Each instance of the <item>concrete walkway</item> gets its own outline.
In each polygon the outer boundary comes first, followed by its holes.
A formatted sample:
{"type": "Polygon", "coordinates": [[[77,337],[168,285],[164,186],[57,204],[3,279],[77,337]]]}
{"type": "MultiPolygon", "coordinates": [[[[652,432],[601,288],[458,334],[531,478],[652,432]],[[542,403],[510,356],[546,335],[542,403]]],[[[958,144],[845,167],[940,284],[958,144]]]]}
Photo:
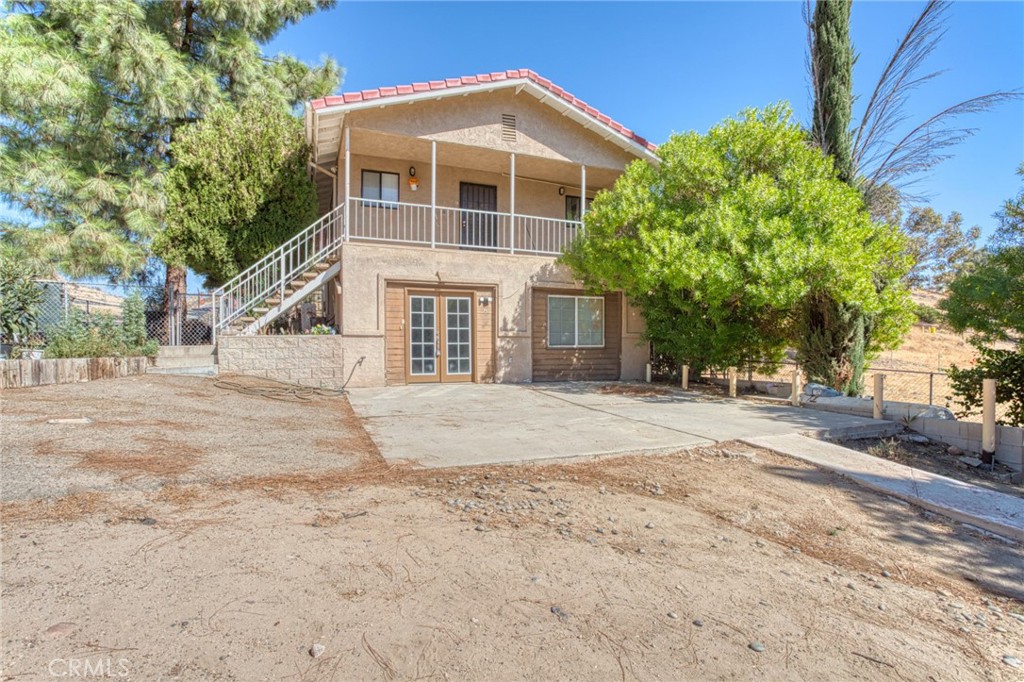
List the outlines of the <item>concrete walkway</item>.
{"type": "Polygon", "coordinates": [[[866,487],[904,500],[954,519],[1020,542],[1024,542],[1024,499],[921,470],[829,443],[799,435],[791,434],[758,437],[740,438],[742,442],[796,458],[843,475],[866,487]]]}
{"type": "Polygon", "coordinates": [[[895,428],[893,424],[828,412],[713,398],[675,390],[665,395],[625,395],[620,391],[630,384],[561,383],[524,385],[494,384],[438,384],[350,390],[350,402],[387,460],[412,460],[425,467],[446,467],[546,460],[634,453],[674,452],[686,448],[746,437],[799,433],[810,433],[848,436],[855,432],[883,435],[880,430],[895,428]]]}

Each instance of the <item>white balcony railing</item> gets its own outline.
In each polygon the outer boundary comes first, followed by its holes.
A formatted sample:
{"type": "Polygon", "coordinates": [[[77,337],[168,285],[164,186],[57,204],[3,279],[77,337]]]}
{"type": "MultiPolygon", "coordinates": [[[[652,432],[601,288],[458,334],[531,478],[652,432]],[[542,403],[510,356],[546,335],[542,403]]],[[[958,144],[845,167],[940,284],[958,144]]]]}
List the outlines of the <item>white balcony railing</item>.
{"type": "Polygon", "coordinates": [[[571,244],[582,228],[582,222],[523,215],[353,198],[346,204],[341,204],[213,292],[214,334],[222,332],[255,315],[272,301],[274,305],[284,304],[290,285],[336,252],[344,241],[389,242],[427,247],[549,256],[558,256],[571,244]]]}
{"type": "Polygon", "coordinates": [[[531,216],[456,208],[353,198],[350,202],[347,238],[352,240],[401,243],[433,247],[552,256],[560,255],[576,237],[582,227],[582,222],[531,216]]]}

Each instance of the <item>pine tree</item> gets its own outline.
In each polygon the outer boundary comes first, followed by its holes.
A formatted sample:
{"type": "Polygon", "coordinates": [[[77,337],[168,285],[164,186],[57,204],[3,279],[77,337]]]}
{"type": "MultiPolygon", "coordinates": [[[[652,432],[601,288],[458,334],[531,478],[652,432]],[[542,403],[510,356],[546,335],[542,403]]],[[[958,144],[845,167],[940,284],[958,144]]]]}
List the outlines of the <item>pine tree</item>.
{"type": "MultiPolygon", "coordinates": [[[[52,0],[43,2],[12,3],[0,26],[0,199],[31,217],[1,224],[4,240],[58,270],[74,275],[105,275],[113,279],[128,279],[146,267],[152,240],[162,230],[165,206],[163,176],[172,161],[174,135],[222,103],[236,104],[254,98],[287,105],[332,92],[339,82],[340,69],[330,58],[312,68],[289,56],[264,57],[260,48],[283,28],[333,4],[332,0],[173,0],[52,0]]],[[[180,263],[167,263],[167,288],[183,290],[185,271],[180,263]]]]}

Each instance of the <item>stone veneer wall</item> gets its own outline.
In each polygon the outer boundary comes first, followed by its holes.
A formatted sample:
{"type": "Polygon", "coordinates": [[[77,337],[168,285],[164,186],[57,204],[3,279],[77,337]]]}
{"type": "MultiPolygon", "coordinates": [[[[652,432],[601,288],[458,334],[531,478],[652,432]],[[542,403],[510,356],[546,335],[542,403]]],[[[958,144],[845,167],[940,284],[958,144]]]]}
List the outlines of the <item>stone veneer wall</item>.
{"type": "Polygon", "coordinates": [[[331,388],[342,388],[345,382],[344,346],[343,339],[337,336],[220,336],[217,341],[217,349],[219,372],[231,372],[262,377],[308,386],[331,388]]]}

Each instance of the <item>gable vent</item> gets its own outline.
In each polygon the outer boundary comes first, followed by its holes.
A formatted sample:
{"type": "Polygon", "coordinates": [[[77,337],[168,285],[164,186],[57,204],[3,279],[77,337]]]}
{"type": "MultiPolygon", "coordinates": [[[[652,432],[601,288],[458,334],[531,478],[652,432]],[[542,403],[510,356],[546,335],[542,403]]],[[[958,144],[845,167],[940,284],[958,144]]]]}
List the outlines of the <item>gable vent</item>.
{"type": "Polygon", "coordinates": [[[502,126],[501,137],[503,142],[517,142],[517,131],[516,116],[513,114],[502,114],[502,126]]]}

